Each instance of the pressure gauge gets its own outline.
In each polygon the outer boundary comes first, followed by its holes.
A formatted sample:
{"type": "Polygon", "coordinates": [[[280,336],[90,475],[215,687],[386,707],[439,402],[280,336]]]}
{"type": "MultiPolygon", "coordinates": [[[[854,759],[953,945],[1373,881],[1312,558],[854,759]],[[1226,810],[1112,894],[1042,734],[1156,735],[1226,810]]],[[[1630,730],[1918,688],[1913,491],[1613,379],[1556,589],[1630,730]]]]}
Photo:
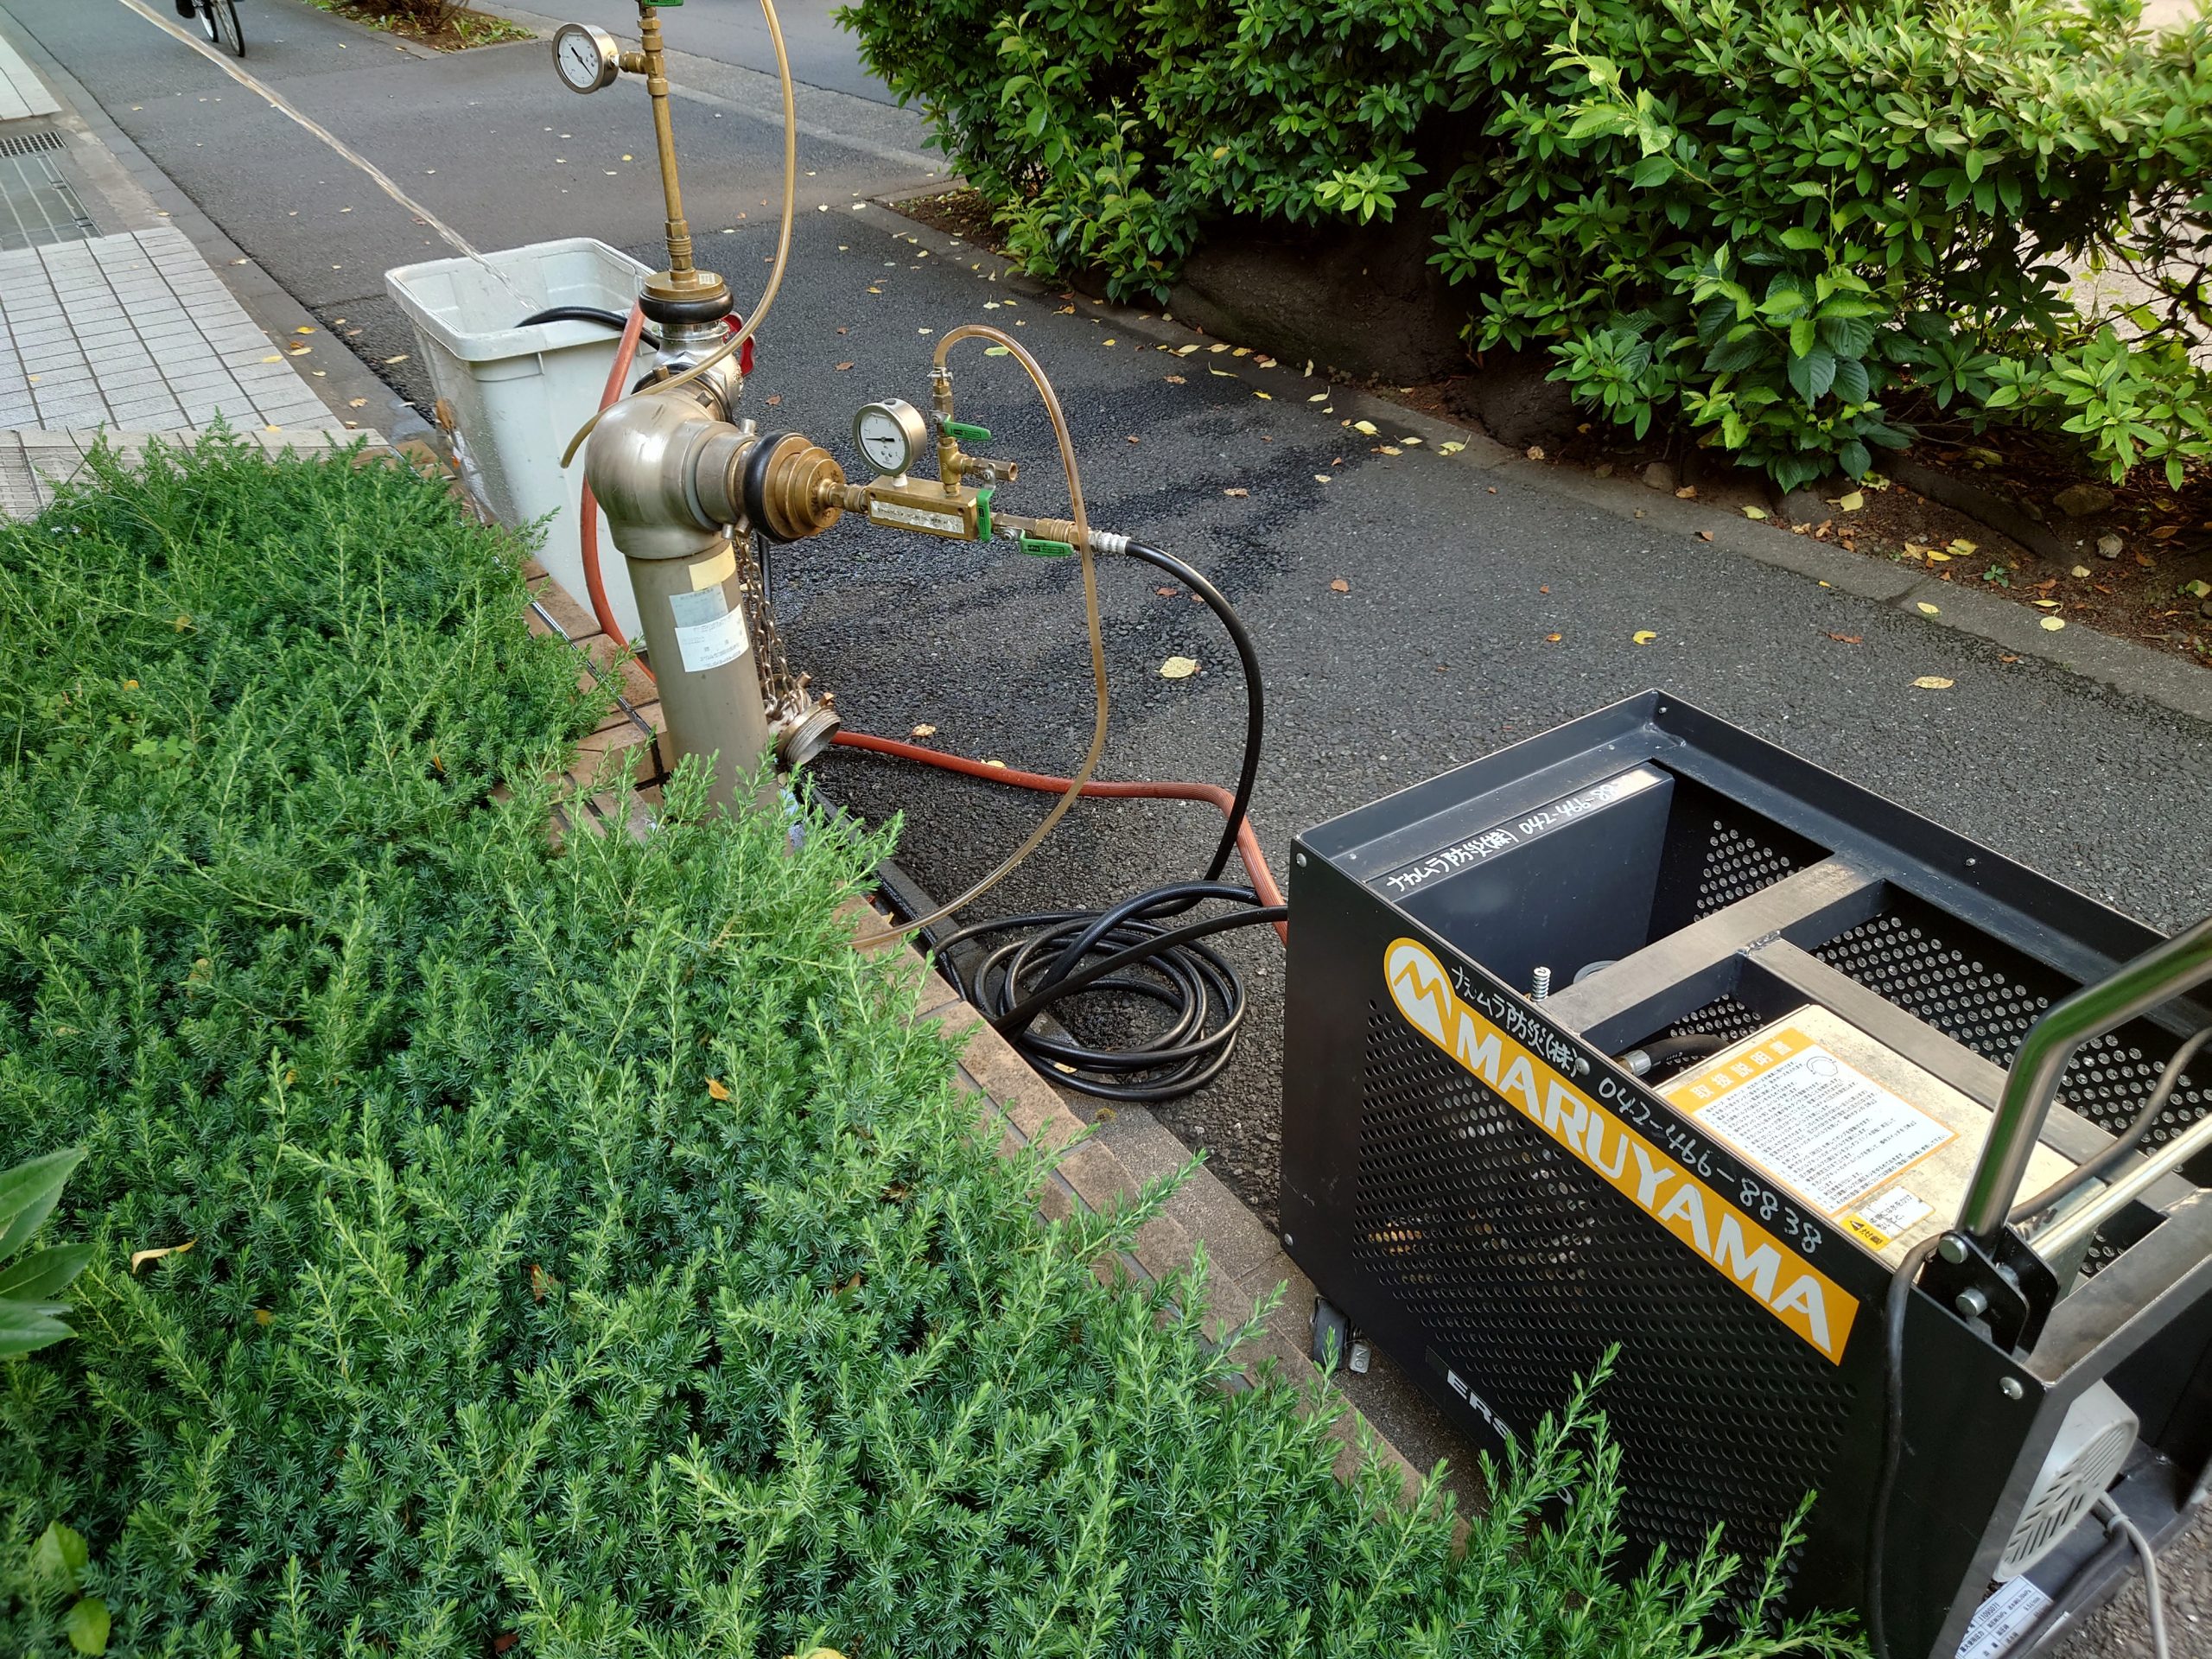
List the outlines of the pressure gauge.
{"type": "Polygon", "coordinates": [[[880,475],[895,476],[907,473],[929,442],[928,426],[919,410],[899,398],[888,398],[863,407],[855,414],[853,429],[855,444],[863,457],[880,475]]]}
{"type": "Polygon", "coordinates": [[[563,84],[573,92],[588,94],[611,85],[620,77],[620,48],[614,38],[601,28],[573,22],[563,25],[553,36],[552,47],[556,73],[563,84]]]}

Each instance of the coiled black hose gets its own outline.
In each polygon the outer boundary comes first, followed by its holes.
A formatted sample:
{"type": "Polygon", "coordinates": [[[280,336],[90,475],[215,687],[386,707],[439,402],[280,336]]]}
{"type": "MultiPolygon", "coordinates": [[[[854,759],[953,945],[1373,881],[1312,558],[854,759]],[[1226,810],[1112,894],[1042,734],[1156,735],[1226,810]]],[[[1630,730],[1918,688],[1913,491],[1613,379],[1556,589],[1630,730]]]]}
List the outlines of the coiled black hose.
{"type": "Polygon", "coordinates": [[[1202,940],[1216,932],[1284,919],[1287,906],[1263,905],[1253,888],[1221,880],[1247,815],[1264,736],[1264,694],[1256,650],[1241,619],[1214,584],[1189,565],[1156,549],[1132,542],[1127,554],[1182,582],[1208,607],[1227,632],[1238,657],[1246,690],[1246,730],[1238,779],[1218,845],[1202,879],[1165,885],[1103,910],[1065,910],[998,918],[926,938],[957,988],[1035,1066],[1056,1084],[1103,1099],[1158,1103],[1189,1094],[1212,1080],[1231,1060],[1249,1007],[1246,988],[1236,969],[1202,940]],[[1116,995],[1157,1005],[1163,1016],[1141,1040],[1118,1044],[1081,1040],[1059,1020],[1057,1032],[1039,1033],[1033,1022],[1065,1000],[1092,993],[1116,995]],[[964,974],[951,957],[954,946],[1003,935],[1008,937],[964,974]],[[1173,926],[1168,920],[1214,900],[1241,907],[1225,914],[1173,926]]]}

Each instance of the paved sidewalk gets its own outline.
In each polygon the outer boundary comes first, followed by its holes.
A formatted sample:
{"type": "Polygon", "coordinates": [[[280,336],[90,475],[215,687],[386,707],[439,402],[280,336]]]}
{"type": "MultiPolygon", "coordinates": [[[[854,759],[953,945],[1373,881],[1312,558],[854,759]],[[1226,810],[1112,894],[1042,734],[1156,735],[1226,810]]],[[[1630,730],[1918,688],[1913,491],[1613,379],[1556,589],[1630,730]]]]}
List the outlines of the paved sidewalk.
{"type": "Polygon", "coordinates": [[[0,254],[0,427],[67,428],[106,425],[133,431],[181,433],[220,420],[247,429],[340,428],[338,423],[180,231],[167,226],[0,254]]]}
{"type": "Polygon", "coordinates": [[[0,38],[0,123],[55,113],[60,106],[39,78],[4,38],[0,38]]]}
{"type": "Polygon", "coordinates": [[[41,509],[103,434],[135,454],[150,435],[183,436],[222,421],[270,448],[326,448],[369,435],[348,429],[287,359],[314,352],[304,336],[283,344],[252,317],[186,233],[155,210],[109,217],[106,234],[69,178],[87,159],[111,165],[113,158],[4,35],[0,35],[0,164],[13,169],[0,181],[0,516],[27,516],[41,509]]]}

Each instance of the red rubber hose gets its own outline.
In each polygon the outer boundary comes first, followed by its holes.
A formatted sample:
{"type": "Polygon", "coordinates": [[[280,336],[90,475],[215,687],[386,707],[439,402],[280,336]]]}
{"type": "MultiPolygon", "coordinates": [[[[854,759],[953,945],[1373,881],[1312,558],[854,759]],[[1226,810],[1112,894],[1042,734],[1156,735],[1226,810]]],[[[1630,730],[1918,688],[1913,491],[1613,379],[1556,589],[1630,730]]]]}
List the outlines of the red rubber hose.
{"type": "MultiPolygon", "coordinates": [[[[1064,795],[1071,783],[1067,778],[1011,769],[842,728],[833,735],[835,744],[933,766],[992,784],[1064,795]]],[[[583,492],[580,518],[580,543],[587,590],[594,619],[609,639],[620,642],[626,639],[604,589],[599,550],[599,514],[595,499],[588,484],[583,492]]],[[[1230,791],[1218,785],[1195,782],[1111,782],[1092,779],[1081,793],[1104,798],[1174,799],[1208,802],[1227,817],[1234,804],[1230,791]]],[[[1277,906],[1286,902],[1268,866],[1248,816],[1237,831],[1237,849],[1262,906],[1277,906]]],[[[616,401],[630,372],[644,321],[641,308],[633,305],[603,391],[601,409],[616,401]]],[[[1287,921],[1272,925],[1287,943],[1287,921]]]]}

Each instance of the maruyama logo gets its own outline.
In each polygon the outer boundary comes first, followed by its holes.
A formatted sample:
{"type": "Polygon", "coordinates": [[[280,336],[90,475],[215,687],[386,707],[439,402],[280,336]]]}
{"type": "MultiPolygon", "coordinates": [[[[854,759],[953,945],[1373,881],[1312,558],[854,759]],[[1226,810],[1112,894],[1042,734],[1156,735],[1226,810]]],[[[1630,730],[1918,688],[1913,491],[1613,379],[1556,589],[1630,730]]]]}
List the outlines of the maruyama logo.
{"type": "Polygon", "coordinates": [[[1459,997],[1443,963],[1421,942],[1401,938],[1387,948],[1384,973],[1400,1013],[1440,1049],[1634,1203],[1707,1263],[1833,1362],[1840,1363],[1859,1303],[1797,1252],[1669,1157],[1664,1152],[1459,997]]]}

